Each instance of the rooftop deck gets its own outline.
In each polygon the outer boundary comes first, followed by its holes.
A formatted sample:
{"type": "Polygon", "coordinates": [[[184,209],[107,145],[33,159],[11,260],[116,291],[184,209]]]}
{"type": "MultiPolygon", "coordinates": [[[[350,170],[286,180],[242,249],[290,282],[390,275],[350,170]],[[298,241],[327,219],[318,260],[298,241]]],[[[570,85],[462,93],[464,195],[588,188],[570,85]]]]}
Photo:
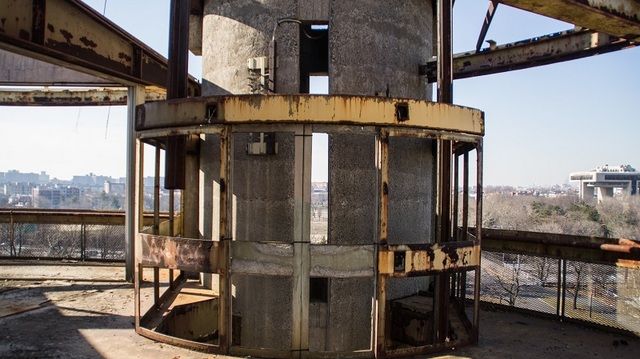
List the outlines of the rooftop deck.
{"type": "MultiPolygon", "coordinates": [[[[131,285],[123,281],[124,268],[119,265],[101,264],[84,265],[75,263],[47,262],[24,262],[0,261],[0,332],[2,336],[0,343],[0,357],[21,358],[80,358],[120,358],[125,357],[148,358],[224,358],[182,349],[154,342],[135,334],[133,327],[133,290],[131,285]]],[[[565,358],[636,358],[640,347],[640,338],[600,330],[573,323],[563,323],[550,319],[508,311],[482,310],[480,346],[462,348],[439,355],[463,358],[537,358],[553,356],[565,358]]],[[[152,271],[144,276],[151,280],[152,271]]],[[[149,302],[153,298],[141,298],[149,302]]]]}

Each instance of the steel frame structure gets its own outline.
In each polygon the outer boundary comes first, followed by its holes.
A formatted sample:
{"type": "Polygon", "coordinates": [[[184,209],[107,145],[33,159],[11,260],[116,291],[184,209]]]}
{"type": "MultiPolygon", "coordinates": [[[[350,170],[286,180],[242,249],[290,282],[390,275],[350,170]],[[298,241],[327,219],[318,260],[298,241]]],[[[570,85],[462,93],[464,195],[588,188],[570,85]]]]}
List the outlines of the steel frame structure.
{"type": "MultiPolygon", "coordinates": [[[[207,134],[219,136],[220,144],[220,239],[208,240],[185,237],[182,232],[170,229],[169,223],[162,225],[158,219],[152,230],[146,233],[136,230],[135,284],[136,300],[136,330],[139,334],[157,340],[198,350],[236,355],[254,355],[270,357],[374,357],[411,356],[478,341],[478,316],[465,320],[468,333],[456,341],[444,336],[434,339],[434,344],[410,348],[391,348],[388,335],[386,283],[390,278],[436,275],[449,277],[451,288],[447,287],[447,298],[463,318],[467,282],[460,279],[471,269],[479,278],[480,234],[470,233],[467,218],[448,241],[415,245],[389,245],[387,239],[389,189],[389,137],[429,138],[439,141],[451,141],[455,146],[450,158],[465,158],[464,166],[453,167],[465,178],[467,196],[460,208],[468,209],[469,151],[477,151],[477,187],[481,188],[483,117],[480,111],[444,104],[413,100],[359,97],[298,95],[294,96],[231,96],[176,100],[145,104],[137,108],[136,208],[139,215],[142,191],[139,182],[143,162],[141,149],[144,143],[163,148],[166,136],[207,134]],[[309,209],[311,178],[311,133],[316,132],[348,133],[355,128],[376,137],[378,165],[378,238],[369,245],[314,245],[309,242],[309,209]],[[294,226],[295,239],[294,243],[244,242],[234,241],[231,232],[232,215],[233,135],[238,132],[293,132],[296,136],[295,148],[296,220],[294,226]],[[375,292],[371,295],[377,302],[372,318],[371,346],[369,350],[353,352],[308,352],[309,277],[321,273],[326,277],[345,278],[365,277],[375,279],[375,292]],[[231,297],[230,278],[234,274],[292,277],[294,283],[292,309],[293,340],[291,350],[284,351],[250,348],[232,345],[231,297]],[[218,325],[219,345],[195,342],[162,334],[145,326],[163,313],[180,288],[184,272],[216,273],[220,276],[218,325]],[[168,269],[182,273],[177,277],[170,275],[175,284],[160,296],[158,276],[154,280],[155,305],[146,313],[141,313],[140,292],[140,274],[144,268],[168,269]],[[399,118],[396,109],[399,105],[408,107],[408,119],[399,118]]],[[[475,219],[477,226],[482,222],[479,210],[475,219]]],[[[453,211],[448,211],[449,223],[453,221],[453,211]]],[[[481,207],[481,196],[476,196],[477,207],[481,207]]],[[[182,212],[179,218],[185,218],[189,214],[182,212]]],[[[474,311],[479,309],[475,300],[474,311]]]]}

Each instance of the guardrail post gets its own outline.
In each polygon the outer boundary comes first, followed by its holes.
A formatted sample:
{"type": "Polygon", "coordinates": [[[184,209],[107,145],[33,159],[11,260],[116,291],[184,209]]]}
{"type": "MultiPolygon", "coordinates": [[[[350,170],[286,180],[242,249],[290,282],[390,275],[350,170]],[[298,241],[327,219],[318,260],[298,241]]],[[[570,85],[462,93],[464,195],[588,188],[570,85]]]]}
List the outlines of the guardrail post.
{"type": "Polygon", "coordinates": [[[561,316],[561,320],[564,319],[565,315],[566,299],[566,273],[567,265],[566,260],[562,259],[562,301],[561,316]]]}
{"type": "Polygon", "coordinates": [[[84,222],[80,224],[80,244],[81,256],[81,260],[84,261],[86,260],[86,225],[84,222]]]}
{"type": "Polygon", "coordinates": [[[13,212],[10,212],[10,220],[9,231],[10,251],[10,256],[17,256],[16,250],[15,247],[15,228],[14,223],[13,212]]]}
{"type": "Polygon", "coordinates": [[[556,283],[557,295],[556,315],[560,320],[561,316],[561,309],[562,293],[561,289],[562,275],[562,259],[558,259],[557,276],[557,285],[556,283]]]}

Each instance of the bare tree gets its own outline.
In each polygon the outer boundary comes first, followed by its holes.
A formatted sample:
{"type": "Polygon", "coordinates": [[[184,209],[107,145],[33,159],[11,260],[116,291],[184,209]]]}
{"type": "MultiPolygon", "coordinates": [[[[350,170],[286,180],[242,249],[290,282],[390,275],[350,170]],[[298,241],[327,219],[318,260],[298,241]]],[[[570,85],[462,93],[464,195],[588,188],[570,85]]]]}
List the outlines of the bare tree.
{"type": "Polygon", "coordinates": [[[535,276],[539,281],[541,286],[545,286],[548,279],[551,271],[552,261],[550,258],[544,257],[533,257],[533,264],[535,276]]]}
{"type": "Polygon", "coordinates": [[[511,265],[509,263],[510,269],[505,275],[499,274],[496,276],[498,284],[499,284],[506,294],[507,303],[511,306],[515,306],[518,297],[520,293],[521,286],[520,279],[520,274],[522,270],[523,259],[521,255],[516,255],[515,260],[511,265]]]}
{"type": "Polygon", "coordinates": [[[573,302],[573,309],[577,309],[577,302],[580,290],[582,286],[582,282],[584,279],[584,269],[586,268],[586,264],[582,262],[578,262],[572,261],[570,265],[574,272],[575,276],[575,284],[573,302]]]}

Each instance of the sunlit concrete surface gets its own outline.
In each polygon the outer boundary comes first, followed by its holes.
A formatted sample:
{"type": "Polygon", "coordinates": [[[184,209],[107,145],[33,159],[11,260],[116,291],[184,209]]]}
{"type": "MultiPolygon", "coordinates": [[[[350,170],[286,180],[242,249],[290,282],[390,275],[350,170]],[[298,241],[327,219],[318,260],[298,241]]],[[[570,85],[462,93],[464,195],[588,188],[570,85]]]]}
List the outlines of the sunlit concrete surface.
{"type": "MultiPolygon", "coordinates": [[[[0,358],[188,358],[227,358],[187,350],[151,341],[136,334],[133,329],[133,290],[130,284],[123,281],[124,271],[122,267],[110,265],[76,265],[34,262],[18,264],[0,260],[0,358]]],[[[470,358],[636,358],[640,348],[640,339],[601,331],[574,324],[564,323],[516,313],[486,311],[482,313],[480,345],[440,354],[440,357],[470,358]]]]}

